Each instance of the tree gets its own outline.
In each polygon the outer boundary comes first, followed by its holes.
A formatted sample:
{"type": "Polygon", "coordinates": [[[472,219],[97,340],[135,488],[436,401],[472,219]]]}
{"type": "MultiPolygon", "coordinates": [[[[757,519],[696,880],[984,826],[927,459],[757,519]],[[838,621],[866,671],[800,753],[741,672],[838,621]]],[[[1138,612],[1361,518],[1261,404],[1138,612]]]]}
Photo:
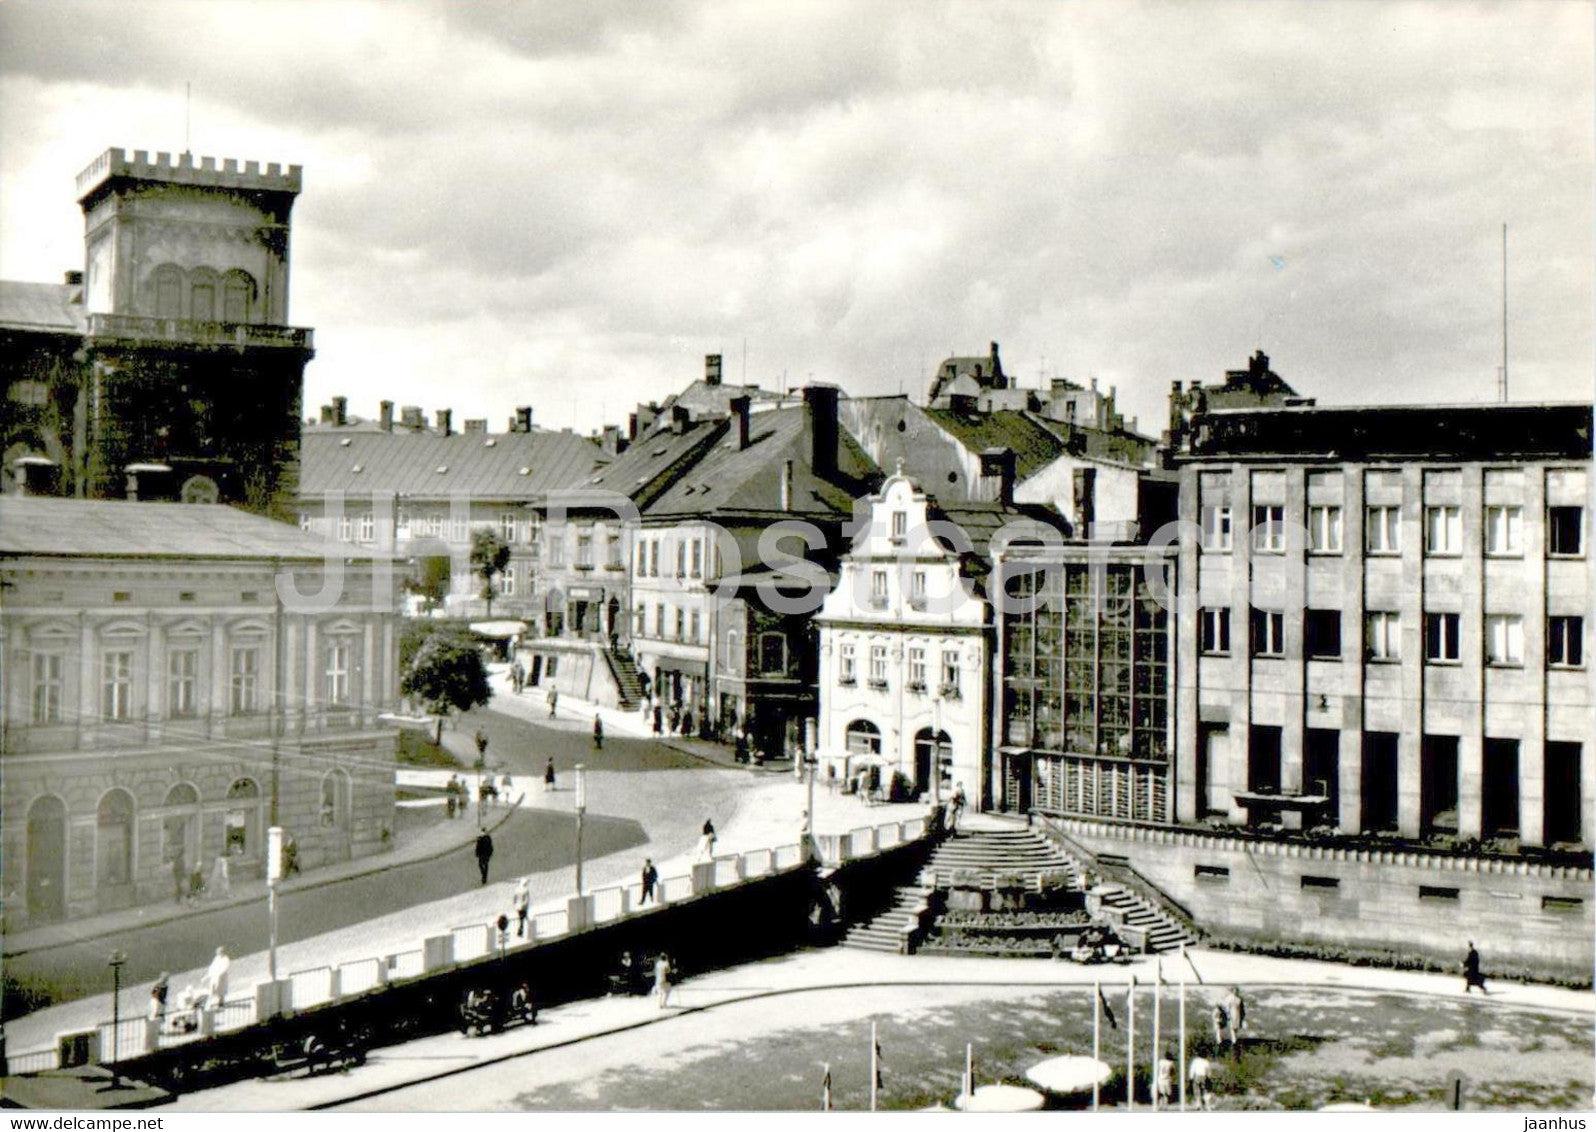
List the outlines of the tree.
{"type": "Polygon", "coordinates": [[[492,616],[493,583],[496,576],[504,572],[510,563],[511,549],[492,529],[480,529],[473,534],[471,550],[471,562],[473,570],[483,581],[482,596],[486,599],[488,617],[492,616]]]}
{"type": "Polygon", "coordinates": [[[481,651],[469,634],[454,626],[436,626],[418,641],[405,665],[401,686],[402,693],[419,699],[438,715],[435,742],[440,746],[444,717],[452,710],[465,711],[489,703],[492,693],[481,651]]]}
{"type": "Polygon", "coordinates": [[[427,610],[434,610],[443,603],[448,593],[451,574],[449,557],[441,555],[424,557],[415,561],[411,576],[405,584],[408,591],[423,598],[427,610]]]}

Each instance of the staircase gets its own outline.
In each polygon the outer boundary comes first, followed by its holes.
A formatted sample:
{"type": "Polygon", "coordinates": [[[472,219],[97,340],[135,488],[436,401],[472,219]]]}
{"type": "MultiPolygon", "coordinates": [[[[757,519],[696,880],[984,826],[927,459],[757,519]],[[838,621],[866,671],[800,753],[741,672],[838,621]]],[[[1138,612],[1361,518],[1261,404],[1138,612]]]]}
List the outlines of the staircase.
{"type": "Polygon", "coordinates": [[[963,829],[946,839],[936,848],[920,875],[920,884],[931,888],[948,887],[954,872],[973,872],[980,877],[981,883],[990,885],[999,874],[1019,875],[1029,890],[1040,889],[1039,879],[1043,873],[1066,873],[1070,879],[1067,888],[1080,892],[1085,887],[1075,863],[1046,838],[1028,828],[1001,829],[963,829]]]}
{"type": "Polygon", "coordinates": [[[642,702],[642,684],[638,670],[631,656],[612,649],[602,649],[618,690],[618,708],[624,711],[635,711],[642,702]]]}
{"type": "Polygon", "coordinates": [[[1149,952],[1163,952],[1175,950],[1185,944],[1194,944],[1197,938],[1180,923],[1139,896],[1112,881],[1095,885],[1091,892],[1100,899],[1104,911],[1127,926],[1146,933],[1149,952]]]}
{"type": "Polygon", "coordinates": [[[922,923],[932,895],[932,888],[916,885],[895,888],[893,905],[866,922],[850,926],[841,943],[848,947],[901,954],[907,954],[911,952],[922,930],[922,923]]]}

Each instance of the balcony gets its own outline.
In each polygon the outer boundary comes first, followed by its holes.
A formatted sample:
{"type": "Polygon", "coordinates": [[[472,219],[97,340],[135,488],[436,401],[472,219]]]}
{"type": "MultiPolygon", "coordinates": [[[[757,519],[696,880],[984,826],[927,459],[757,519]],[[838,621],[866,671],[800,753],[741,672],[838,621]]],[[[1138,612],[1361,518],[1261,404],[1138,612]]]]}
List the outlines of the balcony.
{"type": "Polygon", "coordinates": [[[91,339],[118,339],[143,344],[153,343],[212,348],[279,348],[309,351],[314,350],[312,329],[272,325],[206,321],[111,314],[89,314],[88,319],[88,334],[91,339]]]}
{"type": "Polygon", "coordinates": [[[871,678],[868,682],[868,686],[874,690],[883,691],[888,688],[888,681],[884,678],[871,678]]]}
{"type": "Polygon", "coordinates": [[[938,695],[945,700],[949,700],[956,701],[961,699],[961,695],[959,685],[950,683],[943,683],[938,690],[938,695]]]}
{"type": "Polygon", "coordinates": [[[924,681],[910,681],[907,685],[907,689],[911,694],[923,695],[927,692],[927,687],[924,681]]]}

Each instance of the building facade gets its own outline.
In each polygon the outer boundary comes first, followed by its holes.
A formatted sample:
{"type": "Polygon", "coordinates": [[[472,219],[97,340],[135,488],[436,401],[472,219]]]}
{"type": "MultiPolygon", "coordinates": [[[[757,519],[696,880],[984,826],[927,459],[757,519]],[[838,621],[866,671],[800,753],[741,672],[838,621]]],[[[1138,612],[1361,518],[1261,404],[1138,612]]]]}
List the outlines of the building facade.
{"type": "Polygon", "coordinates": [[[1590,405],[1498,405],[1330,409],[1306,406],[1183,412],[1177,403],[1173,422],[1184,534],[1180,548],[1176,817],[1274,828],[1316,827],[1495,846],[1506,853],[1549,846],[1589,848],[1596,787],[1591,738],[1596,734],[1588,630],[1593,592],[1590,405]]]}
{"type": "Polygon", "coordinates": [[[304,869],[387,850],[393,839],[395,736],[377,717],[396,706],[398,633],[391,564],[382,555],[341,553],[291,527],[221,506],[0,497],[0,759],[7,930],[154,901],[173,901],[175,886],[197,868],[214,884],[219,859],[232,879],[262,875],[267,827],[278,823],[295,839],[304,869]]]}
{"type": "Polygon", "coordinates": [[[283,518],[291,516],[296,484],[302,374],[313,353],[312,332],[288,324],[291,210],[301,187],[301,168],[157,154],[109,149],[78,175],[78,194],[85,221],[85,265],[59,285],[8,283],[0,290],[0,327],[18,351],[7,353],[0,376],[0,449],[6,453],[8,485],[41,494],[235,503],[283,518]]]}

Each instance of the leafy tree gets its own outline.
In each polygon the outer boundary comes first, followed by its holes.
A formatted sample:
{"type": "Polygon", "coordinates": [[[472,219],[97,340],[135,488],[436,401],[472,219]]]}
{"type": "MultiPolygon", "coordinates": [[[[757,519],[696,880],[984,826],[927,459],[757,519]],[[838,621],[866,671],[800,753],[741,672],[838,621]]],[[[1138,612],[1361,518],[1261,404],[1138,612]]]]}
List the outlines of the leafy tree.
{"type": "Polygon", "coordinates": [[[438,555],[424,557],[416,560],[410,577],[407,581],[407,590],[423,598],[429,611],[436,608],[444,602],[448,592],[451,576],[451,564],[448,556],[438,555]]]}
{"type": "Polygon", "coordinates": [[[440,745],[444,718],[452,709],[463,712],[488,703],[492,693],[481,651],[469,634],[454,626],[440,626],[434,628],[417,642],[403,670],[401,689],[403,694],[419,699],[438,715],[435,742],[440,745]]]}
{"type": "Polygon", "coordinates": [[[511,555],[511,548],[491,529],[480,529],[473,534],[470,558],[473,570],[483,580],[482,595],[487,603],[487,616],[492,617],[493,580],[508,567],[511,555]]]}

